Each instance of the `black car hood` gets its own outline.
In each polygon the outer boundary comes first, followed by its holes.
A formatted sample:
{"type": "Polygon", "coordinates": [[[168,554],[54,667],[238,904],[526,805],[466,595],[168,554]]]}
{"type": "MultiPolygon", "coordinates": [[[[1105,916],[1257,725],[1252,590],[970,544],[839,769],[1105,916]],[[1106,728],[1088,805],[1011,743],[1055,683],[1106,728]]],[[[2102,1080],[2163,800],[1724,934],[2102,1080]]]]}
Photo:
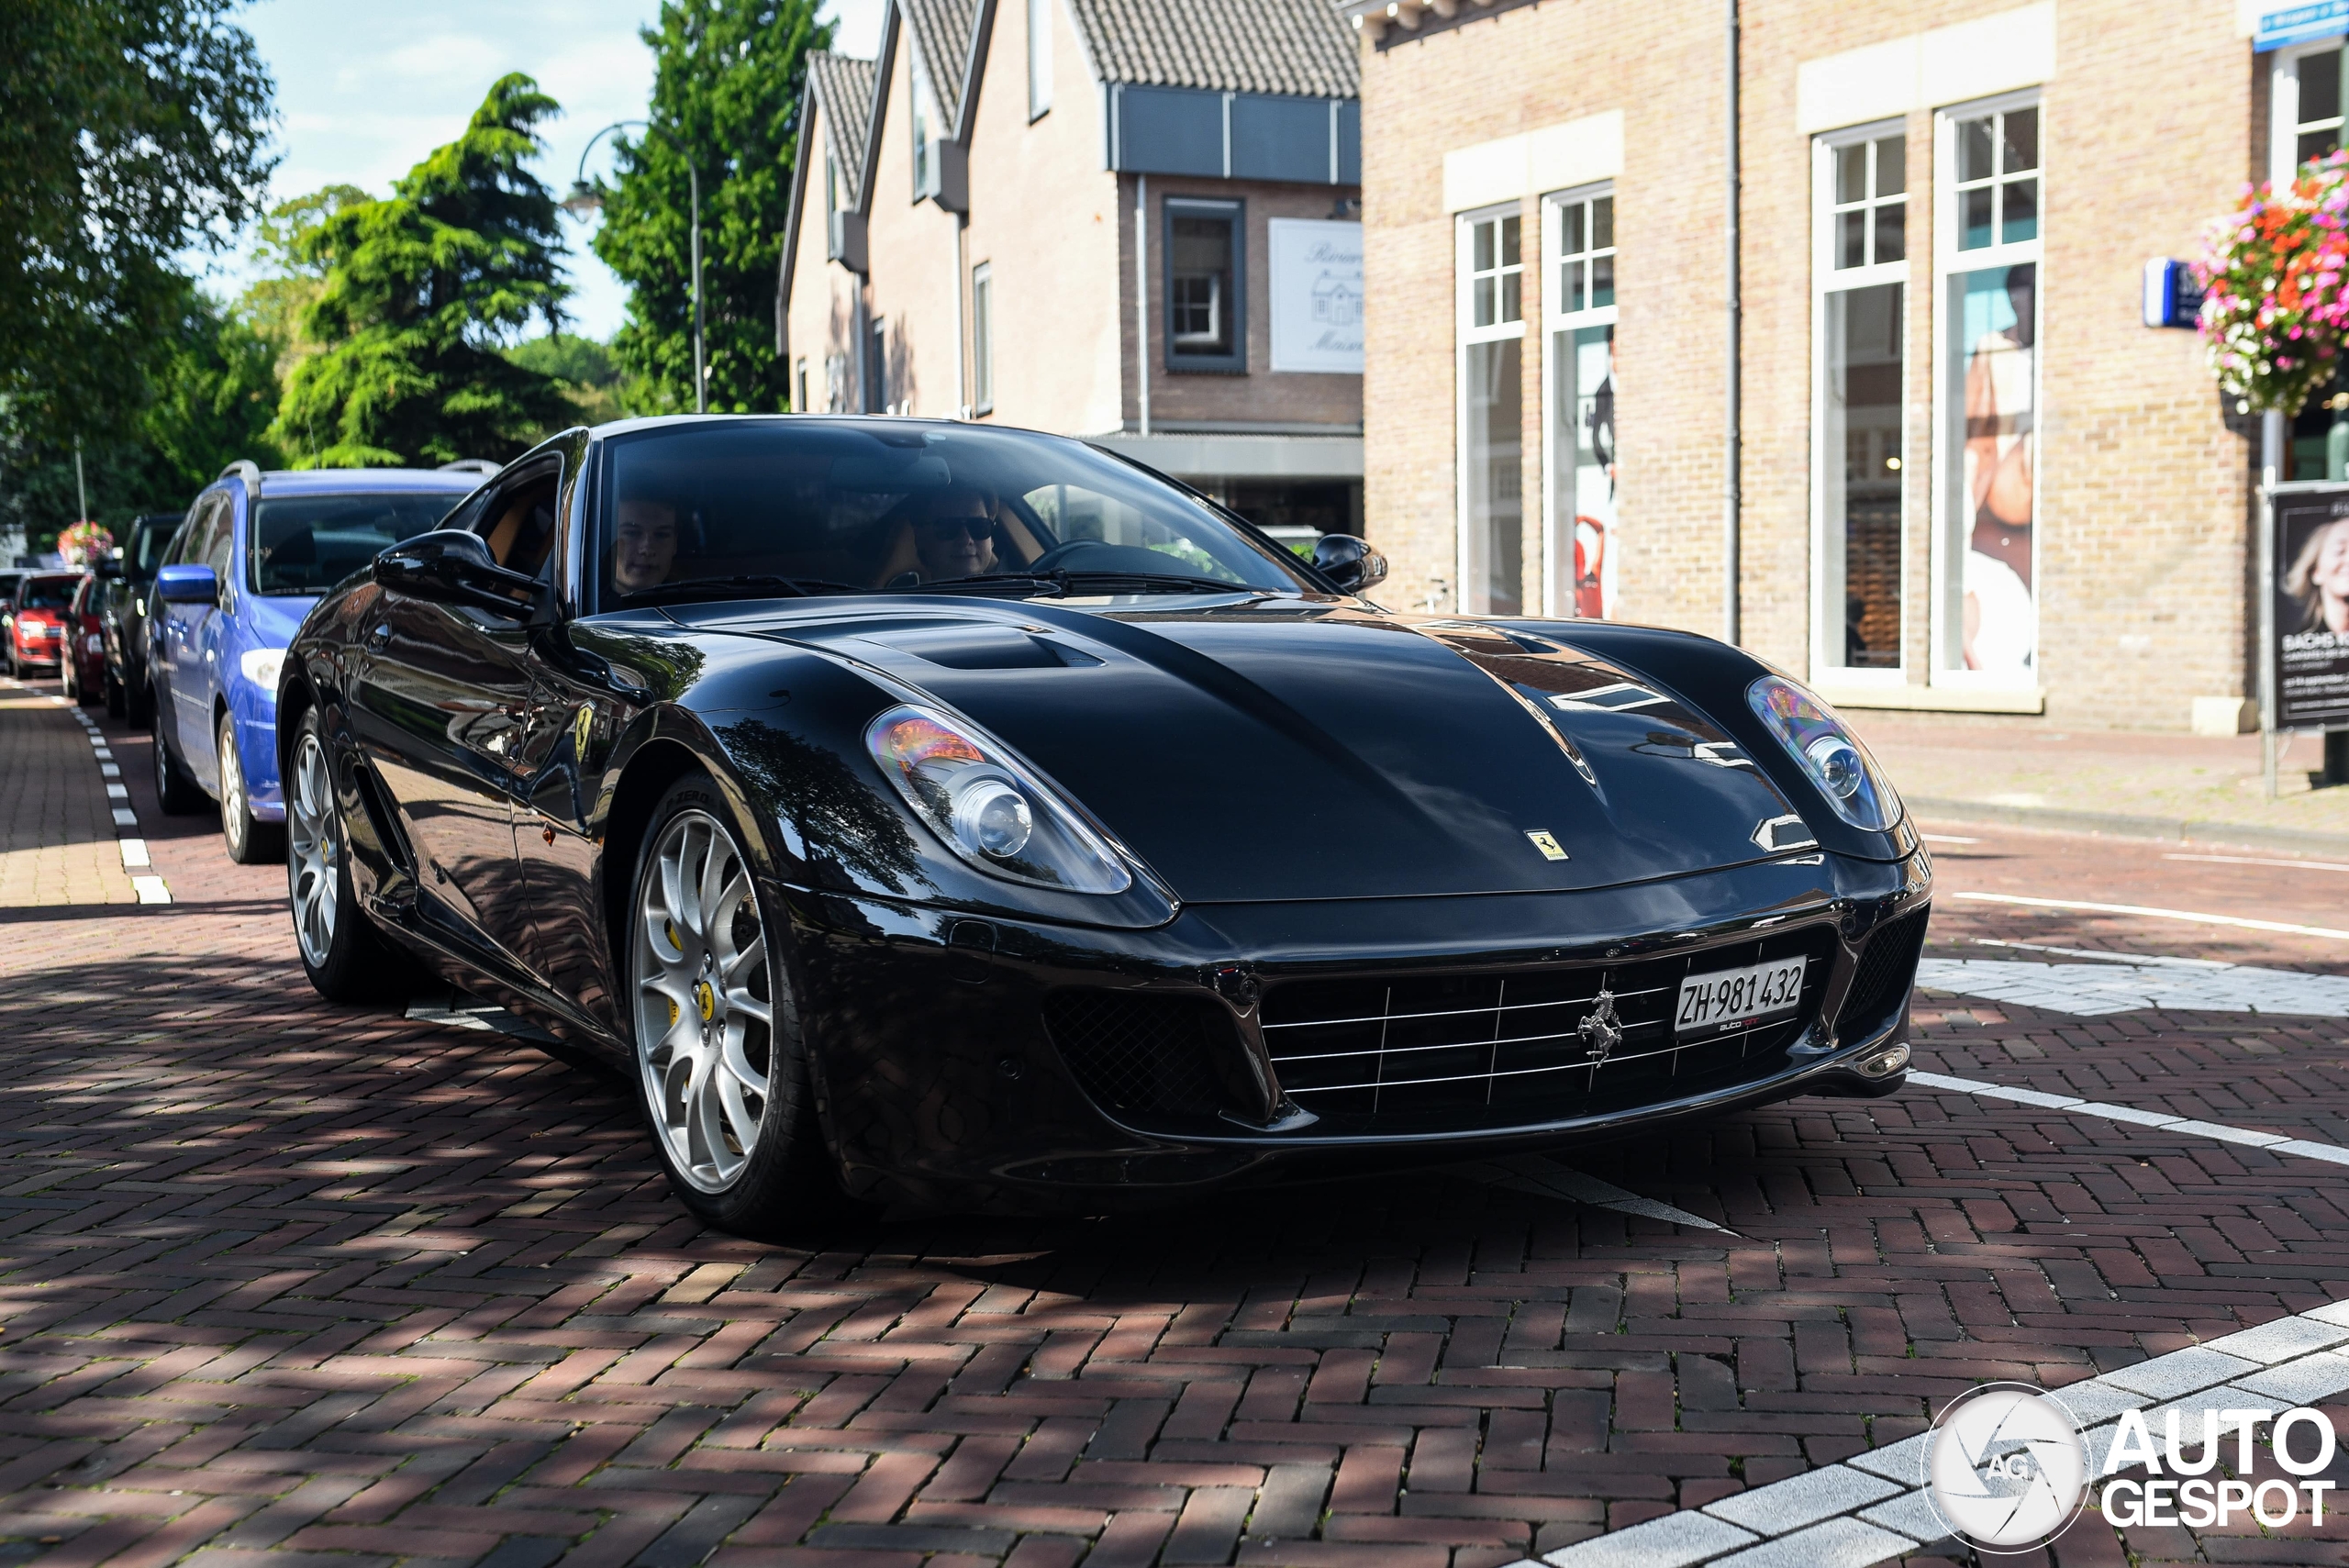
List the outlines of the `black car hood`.
{"type": "Polygon", "coordinates": [[[1727,867],[1811,847],[1811,838],[1784,796],[1716,726],[1635,673],[1557,640],[1469,621],[1381,615],[1320,600],[1128,600],[1099,610],[1060,604],[861,606],[833,617],[731,606],[680,616],[702,628],[774,637],[882,670],[976,721],[1048,773],[1188,902],[1536,892],[1603,887],[1727,867]],[[1547,856],[1535,835],[1549,835],[1564,859],[1547,856]]]}

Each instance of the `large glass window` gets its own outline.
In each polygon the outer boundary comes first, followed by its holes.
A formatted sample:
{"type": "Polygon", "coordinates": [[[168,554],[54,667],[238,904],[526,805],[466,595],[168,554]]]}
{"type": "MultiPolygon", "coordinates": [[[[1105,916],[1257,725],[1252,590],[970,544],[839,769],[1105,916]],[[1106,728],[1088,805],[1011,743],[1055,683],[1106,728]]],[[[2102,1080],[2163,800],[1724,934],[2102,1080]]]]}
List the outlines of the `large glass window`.
{"type": "Polygon", "coordinates": [[[1233,370],[1245,369],[1244,299],[1242,295],[1244,210],[1240,203],[1169,199],[1164,205],[1165,226],[1166,356],[1170,369],[1233,370]]]}
{"type": "MultiPolygon", "coordinates": [[[[2336,151],[2341,142],[2344,52],[2336,40],[2277,51],[2271,59],[2274,120],[2269,175],[2280,183],[2296,178],[2299,165],[2336,151]]],[[[2289,422],[2283,478],[2291,480],[2347,478],[2335,456],[2342,449],[2332,433],[2337,426],[2349,425],[2349,392],[2337,375],[2332,385],[2320,390],[2289,422]]]]}
{"type": "Polygon", "coordinates": [[[1936,666],[2027,683],[2036,679],[2035,502],[2038,301],[2042,211],[2040,116],[2036,104],[2026,101],[1942,116],[1945,238],[1937,259],[1941,297],[1943,475],[1936,569],[1936,666]]]}
{"type": "Polygon", "coordinates": [[[1051,0],[1026,0],[1029,116],[1031,122],[1051,109],[1053,62],[1051,0]]]}
{"type": "Polygon", "coordinates": [[[1548,285],[1545,296],[1549,386],[1546,472],[1550,492],[1545,530],[1545,613],[1600,618],[1613,614],[1619,554],[1614,202],[1611,189],[1580,191],[1551,198],[1545,211],[1548,285]]]}
{"type": "Polygon", "coordinates": [[[410,492],[368,495],[296,495],[262,500],[248,560],[249,587],[263,595],[317,595],[363,566],[386,547],[433,529],[467,492],[456,488],[446,492],[410,492]]]}
{"type": "Polygon", "coordinates": [[[1461,296],[1461,586],[1457,602],[1463,612],[1504,615],[1523,614],[1522,380],[1523,345],[1521,218],[1513,209],[1465,216],[1459,227],[1461,296]]]}
{"type": "Polygon", "coordinates": [[[991,263],[980,263],[974,271],[971,296],[972,302],[973,394],[974,413],[991,412],[994,403],[992,348],[994,338],[992,274],[991,263]]]}
{"type": "Polygon", "coordinates": [[[1817,237],[1812,272],[1816,300],[1815,579],[1813,663],[1825,669],[1897,671],[1902,663],[1904,355],[1906,251],[1905,133],[1876,128],[1820,139],[1815,157],[1817,237]]]}

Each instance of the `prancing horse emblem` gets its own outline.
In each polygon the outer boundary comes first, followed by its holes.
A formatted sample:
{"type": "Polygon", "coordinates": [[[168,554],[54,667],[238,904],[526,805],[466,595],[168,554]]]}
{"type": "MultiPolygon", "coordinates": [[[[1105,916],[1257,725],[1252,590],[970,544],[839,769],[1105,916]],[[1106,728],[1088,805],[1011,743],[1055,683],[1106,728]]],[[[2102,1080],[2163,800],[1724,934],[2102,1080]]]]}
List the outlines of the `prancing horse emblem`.
{"type": "Polygon", "coordinates": [[[1611,991],[1603,989],[1597,997],[1594,1010],[1580,1020],[1576,1031],[1586,1046],[1586,1053],[1596,1062],[1603,1062],[1622,1039],[1623,1033],[1611,991]]]}

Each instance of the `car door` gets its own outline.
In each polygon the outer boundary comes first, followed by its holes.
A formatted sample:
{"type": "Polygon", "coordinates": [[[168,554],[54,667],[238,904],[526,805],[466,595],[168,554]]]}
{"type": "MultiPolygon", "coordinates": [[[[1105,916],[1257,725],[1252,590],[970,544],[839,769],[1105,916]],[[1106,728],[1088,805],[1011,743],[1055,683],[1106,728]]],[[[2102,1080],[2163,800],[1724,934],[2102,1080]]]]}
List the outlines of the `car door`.
{"type": "MultiPolygon", "coordinates": [[[[156,596],[153,673],[158,681],[159,711],[178,757],[194,768],[198,740],[207,758],[211,749],[208,711],[202,687],[202,649],[204,629],[219,614],[216,603],[167,603],[156,596]]],[[[203,495],[172,564],[206,564],[211,560],[217,547],[225,555],[229,514],[228,493],[217,490],[203,495]]]]}
{"type": "MultiPolygon", "coordinates": [[[[385,587],[369,610],[351,705],[352,726],[416,851],[420,889],[450,930],[508,970],[518,970],[523,896],[512,827],[518,738],[530,693],[526,656],[529,629],[520,619],[385,587]]],[[[536,463],[467,505],[446,524],[482,535],[498,562],[535,571],[529,531],[550,527],[559,464],[536,463]]]]}

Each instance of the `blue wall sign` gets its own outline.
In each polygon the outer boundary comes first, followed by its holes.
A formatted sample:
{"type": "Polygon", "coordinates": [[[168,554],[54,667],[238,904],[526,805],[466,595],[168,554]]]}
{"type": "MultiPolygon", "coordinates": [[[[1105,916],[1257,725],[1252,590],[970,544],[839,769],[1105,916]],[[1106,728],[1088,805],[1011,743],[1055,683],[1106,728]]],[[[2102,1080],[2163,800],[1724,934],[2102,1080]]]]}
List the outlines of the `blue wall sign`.
{"type": "Polygon", "coordinates": [[[2349,30],[2349,0],[2312,0],[2312,3],[2264,13],[2259,17],[2254,38],[2254,52],[2263,52],[2305,41],[2339,35],[2349,30]]]}
{"type": "Polygon", "coordinates": [[[2155,259],[2145,261],[2143,273],[2143,323],[2151,328],[2190,328],[2196,327],[2204,295],[2188,262],[2168,259],[2155,259]]]}

